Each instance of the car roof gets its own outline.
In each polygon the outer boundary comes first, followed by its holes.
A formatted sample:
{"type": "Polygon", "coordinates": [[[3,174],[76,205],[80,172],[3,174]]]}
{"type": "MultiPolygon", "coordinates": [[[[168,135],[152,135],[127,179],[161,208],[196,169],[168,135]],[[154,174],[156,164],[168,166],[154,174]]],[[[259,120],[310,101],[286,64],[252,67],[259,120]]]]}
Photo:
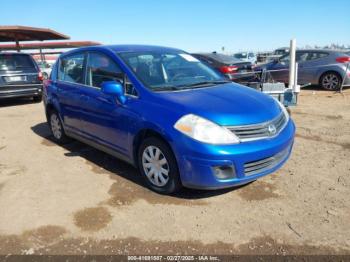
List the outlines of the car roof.
{"type": "Polygon", "coordinates": [[[174,52],[185,52],[183,51],[175,48],[159,46],[149,45],[100,45],[96,46],[93,46],[77,48],[67,52],[64,53],[60,56],[63,56],[76,53],[76,52],[87,51],[110,50],[110,51],[119,53],[126,52],[149,52],[153,51],[174,52]]]}
{"type": "Polygon", "coordinates": [[[288,50],[291,48],[287,47],[281,47],[276,49],[275,50],[275,51],[284,50],[288,50]]]}
{"type": "Polygon", "coordinates": [[[341,50],[327,49],[299,49],[295,51],[299,52],[301,51],[308,52],[345,52],[341,50]]]}
{"type": "Polygon", "coordinates": [[[105,47],[117,52],[129,52],[156,51],[179,51],[183,52],[182,50],[175,48],[161,46],[151,45],[108,45],[110,46],[105,46],[105,47]]]}
{"type": "Polygon", "coordinates": [[[240,52],[236,52],[233,54],[237,54],[250,53],[256,53],[252,51],[242,51],[240,52]]]}

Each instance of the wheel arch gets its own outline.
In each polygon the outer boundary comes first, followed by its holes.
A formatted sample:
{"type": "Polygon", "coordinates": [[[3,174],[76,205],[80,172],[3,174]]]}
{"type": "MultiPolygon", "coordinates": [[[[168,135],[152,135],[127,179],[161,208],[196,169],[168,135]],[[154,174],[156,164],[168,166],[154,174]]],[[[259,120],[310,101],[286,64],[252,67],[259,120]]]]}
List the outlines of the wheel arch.
{"type": "Polygon", "coordinates": [[[56,107],[51,103],[47,103],[45,107],[45,112],[47,120],[49,120],[49,113],[53,111],[57,111],[56,107]]]}
{"type": "Polygon", "coordinates": [[[56,111],[58,115],[59,119],[60,118],[62,125],[65,130],[65,127],[66,129],[65,124],[63,120],[63,116],[60,113],[59,106],[52,102],[54,101],[48,101],[45,106],[45,113],[48,124],[49,122],[49,113],[53,111],[56,111]]]}
{"type": "Polygon", "coordinates": [[[318,84],[321,85],[321,81],[323,76],[329,73],[333,73],[339,76],[341,81],[343,80],[343,76],[340,74],[342,73],[334,69],[329,69],[320,73],[319,74],[318,80],[318,84]]]}
{"type": "Polygon", "coordinates": [[[132,146],[133,152],[133,160],[136,166],[137,166],[138,160],[138,150],[143,140],[150,137],[154,137],[159,139],[168,145],[175,157],[176,159],[176,156],[172,147],[165,135],[161,133],[161,132],[151,128],[144,128],[140,130],[139,131],[134,137],[132,146]]]}

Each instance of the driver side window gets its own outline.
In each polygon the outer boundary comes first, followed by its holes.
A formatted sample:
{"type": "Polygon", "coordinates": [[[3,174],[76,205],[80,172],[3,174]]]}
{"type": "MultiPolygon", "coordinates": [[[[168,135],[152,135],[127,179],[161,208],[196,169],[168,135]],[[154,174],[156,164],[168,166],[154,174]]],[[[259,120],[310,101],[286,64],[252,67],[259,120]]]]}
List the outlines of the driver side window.
{"type": "Polygon", "coordinates": [[[103,82],[110,81],[118,81],[123,84],[123,74],[121,70],[117,64],[110,58],[106,55],[94,52],[90,52],[88,56],[87,67],[86,66],[87,72],[87,79],[86,84],[93,87],[101,88],[103,82]]]}
{"type": "Polygon", "coordinates": [[[88,55],[87,65],[86,67],[87,75],[86,84],[93,87],[97,88],[101,88],[103,82],[110,81],[116,81],[122,83],[125,87],[125,93],[133,96],[137,96],[137,93],[130,80],[126,77],[124,73],[121,69],[111,58],[104,54],[96,52],[90,52],[88,55]],[[124,83],[125,79],[127,81],[124,83]]]}

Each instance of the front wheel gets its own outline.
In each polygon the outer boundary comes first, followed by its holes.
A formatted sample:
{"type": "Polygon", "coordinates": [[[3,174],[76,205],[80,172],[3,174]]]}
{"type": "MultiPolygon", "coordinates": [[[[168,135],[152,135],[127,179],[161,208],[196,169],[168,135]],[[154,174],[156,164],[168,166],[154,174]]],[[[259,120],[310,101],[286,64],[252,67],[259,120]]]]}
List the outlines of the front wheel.
{"type": "Polygon", "coordinates": [[[320,79],[320,84],[323,89],[333,91],[340,89],[340,88],[342,84],[342,79],[339,74],[332,72],[328,72],[324,74],[323,74],[320,79]]]}
{"type": "Polygon", "coordinates": [[[140,172],[149,188],[158,193],[165,194],[169,194],[174,193],[182,187],[179,174],[177,163],[174,155],[170,147],[166,143],[159,139],[154,137],[144,139],[139,149],[138,156],[138,163],[140,172]]]}

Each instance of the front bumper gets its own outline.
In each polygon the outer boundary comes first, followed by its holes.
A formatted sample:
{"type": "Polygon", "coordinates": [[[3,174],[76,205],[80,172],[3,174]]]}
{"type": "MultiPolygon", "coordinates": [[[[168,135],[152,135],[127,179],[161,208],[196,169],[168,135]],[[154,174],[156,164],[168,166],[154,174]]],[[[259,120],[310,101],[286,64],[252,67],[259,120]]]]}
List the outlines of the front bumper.
{"type": "Polygon", "coordinates": [[[285,128],[281,131],[279,135],[273,138],[241,143],[234,145],[225,145],[221,146],[204,144],[197,142],[192,139],[182,136],[181,141],[177,140],[174,151],[176,152],[182,184],[186,187],[204,189],[218,189],[236,186],[248,183],[273,172],[280,168],[288,159],[292,150],[294,140],[295,126],[292,120],[289,121],[285,128]],[[235,172],[234,176],[226,179],[219,179],[214,173],[213,168],[222,166],[227,167],[233,167],[235,172]],[[264,167],[253,172],[248,172],[250,166],[255,163],[261,163],[261,161],[266,161],[271,159],[275,159],[271,164],[264,167]]]}
{"type": "Polygon", "coordinates": [[[32,84],[28,85],[18,85],[4,86],[0,86],[0,99],[3,98],[9,98],[26,97],[41,96],[42,94],[43,85],[41,84],[32,84]]]}

